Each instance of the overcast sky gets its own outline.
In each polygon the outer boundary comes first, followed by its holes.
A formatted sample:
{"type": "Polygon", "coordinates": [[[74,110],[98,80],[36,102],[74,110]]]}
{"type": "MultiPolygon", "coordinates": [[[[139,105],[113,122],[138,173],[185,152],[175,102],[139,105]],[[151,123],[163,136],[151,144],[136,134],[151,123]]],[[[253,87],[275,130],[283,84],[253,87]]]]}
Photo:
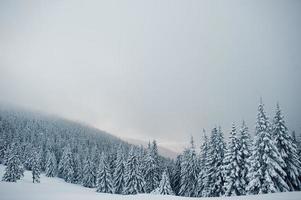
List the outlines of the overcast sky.
{"type": "Polygon", "coordinates": [[[252,132],[254,129],[257,107],[261,95],[269,115],[274,115],[275,105],[279,100],[290,129],[301,130],[301,1],[271,1],[263,0],[245,1],[190,1],[167,1],[163,0],[141,1],[60,1],[4,1],[0,2],[0,101],[48,112],[72,119],[82,121],[121,137],[125,137],[146,140],[154,138],[167,146],[175,149],[189,142],[190,134],[200,140],[203,128],[209,130],[216,125],[221,125],[225,133],[229,132],[232,122],[239,124],[244,118],[252,132]]]}

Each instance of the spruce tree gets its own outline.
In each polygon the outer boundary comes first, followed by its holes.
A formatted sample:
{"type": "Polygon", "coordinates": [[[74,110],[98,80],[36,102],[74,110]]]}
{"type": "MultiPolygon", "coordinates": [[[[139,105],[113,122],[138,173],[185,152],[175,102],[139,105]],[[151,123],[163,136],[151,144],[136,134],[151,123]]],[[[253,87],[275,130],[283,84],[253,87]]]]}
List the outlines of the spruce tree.
{"type": "Polygon", "coordinates": [[[274,141],[272,137],[271,128],[270,124],[264,110],[264,106],[261,100],[258,108],[257,121],[256,126],[254,142],[253,147],[254,148],[253,153],[251,157],[251,163],[250,172],[248,176],[250,181],[247,187],[248,194],[254,194],[269,193],[289,191],[289,187],[285,181],[287,176],[286,172],[282,169],[285,167],[285,163],[280,154],[274,141]]]}
{"type": "Polygon", "coordinates": [[[40,181],[40,165],[39,156],[36,150],[33,150],[32,155],[31,161],[32,171],[32,177],[33,183],[39,183],[40,181]]]}
{"type": "Polygon", "coordinates": [[[208,138],[205,132],[205,130],[203,130],[204,135],[203,138],[203,142],[201,146],[200,157],[200,171],[198,177],[198,183],[196,193],[197,191],[197,196],[200,197],[204,196],[206,197],[209,192],[208,183],[208,168],[209,170],[207,159],[208,159],[209,147],[209,143],[208,138]]]}
{"type": "Polygon", "coordinates": [[[57,174],[57,163],[56,158],[53,152],[49,150],[48,150],[46,158],[46,167],[45,172],[47,177],[55,177],[57,174]]]}
{"type": "Polygon", "coordinates": [[[123,193],[126,194],[133,194],[144,193],[145,191],[145,183],[142,175],[140,170],[138,161],[137,154],[134,149],[133,147],[132,147],[129,153],[128,159],[126,165],[125,181],[125,185],[123,193]]]}
{"type": "Polygon", "coordinates": [[[171,182],[171,186],[176,196],[177,195],[178,195],[180,188],[181,172],[181,163],[182,155],[178,155],[176,159],[175,166],[174,164],[174,169],[172,171],[171,182]]]}
{"type": "Polygon", "coordinates": [[[73,181],[71,182],[76,183],[80,183],[82,179],[82,163],[80,157],[78,153],[74,153],[73,156],[73,170],[74,168],[73,181]]]}
{"type": "Polygon", "coordinates": [[[97,192],[106,193],[113,193],[112,182],[112,178],[110,170],[108,161],[103,152],[101,155],[99,169],[98,168],[97,179],[97,192]]]}
{"type": "Polygon", "coordinates": [[[96,187],[97,182],[96,184],[97,178],[97,174],[99,167],[100,163],[100,159],[99,159],[101,155],[100,151],[97,145],[96,145],[92,148],[91,153],[91,163],[93,168],[93,172],[95,175],[95,179],[93,180],[95,180],[94,184],[96,187]]]}
{"type": "Polygon", "coordinates": [[[299,159],[298,160],[297,148],[291,136],[288,132],[288,130],[285,123],[284,118],[280,109],[279,104],[277,104],[275,118],[274,116],[273,131],[273,136],[276,143],[276,146],[280,155],[286,164],[283,167],[283,169],[287,175],[285,180],[288,185],[290,189],[290,191],[299,190],[301,189],[301,184],[299,178],[301,174],[301,165],[299,159]]]}
{"type": "Polygon", "coordinates": [[[124,187],[125,182],[124,178],[125,174],[125,162],[124,157],[123,150],[121,146],[122,145],[120,145],[117,152],[116,167],[114,173],[114,193],[118,194],[122,194],[124,187]]]}
{"type": "Polygon", "coordinates": [[[163,172],[161,180],[159,185],[158,188],[156,188],[153,192],[154,194],[169,195],[174,195],[174,193],[170,185],[170,181],[167,170],[166,168],[164,172],[163,172]]]}
{"type": "Polygon", "coordinates": [[[158,148],[156,140],[153,140],[151,147],[151,152],[154,158],[155,163],[156,167],[157,170],[155,170],[155,174],[154,175],[158,177],[156,178],[159,182],[161,175],[161,174],[159,162],[159,157],[158,148]]]}
{"type": "Polygon", "coordinates": [[[64,148],[63,154],[59,164],[58,171],[59,169],[59,176],[65,180],[67,182],[71,183],[73,180],[74,173],[73,158],[72,153],[70,147],[71,146],[66,146],[68,147],[64,148]]]}
{"type": "Polygon", "coordinates": [[[224,195],[224,182],[223,163],[226,146],[225,146],[223,134],[220,127],[219,128],[219,129],[215,127],[212,131],[209,144],[208,159],[207,158],[208,171],[206,179],[208,180],[208,182],[205,187],[206,187],[206,191],[204,195],[204,196],[215,197],[224,195]]]}
{"type": "Polygon", "coordinates": [[[20,160],[17,149],[17,145],[14,143],[12,143],[8,149],[6,153],[7,156],[5,172],[2,178],[3,181],[10,182],[15,182],[25,175],[23,175],[24,171],[23,166],[20,160]]]}
{"type": "Polygon", "coordinates": [[[145,188],[146,192],[149,193],[151,192],[158,187],[159,183],[159,172],[158,159],[156,142],[154,140],[153,145],[154,146],[149,145],[145,158],[143,165],[144,171],[145,188]]]}
{"type": "Polygon", "coordinates": [[[225,181],[224,188],[226,197],[227,196],[237,196],[245,194],[244,186],[245,188],[244,182],[242,179],[242,168],[243,162],[240,143],[238,138],[235,124],[233,122],[232,129],[230,134],[229,141],[227,151],[225,157],[224,164],[225,164],[224,168],[225,172],[225,181]]]}
{"type": "Polygon", "coordinates": [[[194,142],[192,136],[191,139],[191,144],[190,148],[186,149],[183,154],[183,158],[181,164],[181,173],[180,188],[179,195],[188,197],[192,197],[197,196],[197,191],[198,171],[198,163],[195,150],[194,142]]]}
{"type": "Polygon", "coordinates": [[[93,169],[94,167],[92,163],[91,164],[91,159],[89,155],[88,157],[86,157],[84,164],[83,171],[82,184],[84,187],[93,188],[95,187],[96,177],[96,176],[93,169]]]}
{"type": "Polygon", "coordinates": [[[249,182],[247,175],[248,175],[250,166],[251,147],[252,141],[251,141],[249,132],[247,127],[244,121],[243,120],[242,125],[239,134],[240,149],[242,161],[241,166],[242,171],[241,172],[241,180],[244,187],[244,194],[246,193],[245,189],[247,186],[249,182]]]}

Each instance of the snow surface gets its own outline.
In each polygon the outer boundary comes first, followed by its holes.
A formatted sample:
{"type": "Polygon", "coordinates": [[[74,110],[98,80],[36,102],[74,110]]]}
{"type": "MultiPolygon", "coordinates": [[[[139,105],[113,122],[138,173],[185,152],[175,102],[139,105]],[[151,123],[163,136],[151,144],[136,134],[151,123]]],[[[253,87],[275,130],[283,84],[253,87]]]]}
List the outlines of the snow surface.
{"type": "MultiPolygon", "coordinates": [[[[262,195],[231,197],[205,198],[193,198],[170,196],[167,195],[165,196],[149,194],[131,195],[116,195],[112,194],[96,193],[94,189],[86,188],[82,186],[65,182],[63,179],[46,177],[42,173],[41,178],[41,183],[32,183],[31,171],[26,171],[23,178],[16,183],[12,183],[0,181],[0,199],[3,200],[48,200],[115,200],[127,200],[131,199],[136,200],[146,200],[150,199],[163,200],[188,200],[192,199],[213,200],[301,200],[301,192],[292,192],[262,195]]],[[[0,177],[2,177],[4,173],[4,166],[0,164],[0,177]]]]}

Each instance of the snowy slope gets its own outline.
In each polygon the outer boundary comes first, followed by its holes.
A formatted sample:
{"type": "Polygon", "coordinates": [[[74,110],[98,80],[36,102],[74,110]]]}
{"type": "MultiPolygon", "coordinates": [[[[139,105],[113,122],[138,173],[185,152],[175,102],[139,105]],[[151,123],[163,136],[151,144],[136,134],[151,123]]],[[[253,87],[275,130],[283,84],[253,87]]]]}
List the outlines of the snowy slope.
{"type": "MultiPolygon", "coordinates": [[[[42,175],[41,178],[41,183],[37,184],[33,184],[31,178],[31,172],[26,170],[24,178],[16,183],[0,182],[0,199],[3,200],[44,200],[42,199],[51,200],[119,200],[126,200],[130,199],[137,200],[146,200],[150,199],[165,200],[180,200],[199,199],[206,200],[204,199],[217,200],[301,200],[301,192],[282,193],[274,194],[251,196],[234,197],[212,198],[193,198],[170,196],[165,196],[145,194],[137,195],[130,195],[126,196],[96,193],[95,189],[91,189],[83,187],[79,185],[72,184],[64,182],[64,180],[57,178],[49,178],[42,175]]],[[[4,172],[4,166],[0,164],[0,177],[2,177],[4,172]]]]}

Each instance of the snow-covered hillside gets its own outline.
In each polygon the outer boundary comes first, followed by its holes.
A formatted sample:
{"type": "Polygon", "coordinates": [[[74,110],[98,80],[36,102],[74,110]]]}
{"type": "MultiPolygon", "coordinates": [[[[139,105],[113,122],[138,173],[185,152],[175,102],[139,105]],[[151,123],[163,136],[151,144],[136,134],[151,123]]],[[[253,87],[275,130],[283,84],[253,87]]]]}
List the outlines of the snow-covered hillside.
{"type": "MultiPolygon", "coordinates": [[[[199,199],[206,200],[204,199],[217,200],[259,200],[299,200],[300,198],[301,192],[295,192],[260,195],[233,197],[202,198],[193,198],[170,196],[153,195],[149,194],[133,195],[120,195],[97,193],[96,194],[95,189],[86,188],[79,185],[67,183],[62,179],[45,177],[43,174],[41,177],[41,183],[32,183],[31,175],[31,171],[26,171],[23,178],[16,183],[6,182],[0,181],[0,199],[5,200],[44,200],[42,199],[51,200],[98,200],[102,199],[109,200],[126,200],[130,199],[137,200],[146,200],[150,199],[167,200],[180,200],[199,199]]],[[[0,165],[0,177],[2,177],[4,173],[5,166],[0,165]]]]}

